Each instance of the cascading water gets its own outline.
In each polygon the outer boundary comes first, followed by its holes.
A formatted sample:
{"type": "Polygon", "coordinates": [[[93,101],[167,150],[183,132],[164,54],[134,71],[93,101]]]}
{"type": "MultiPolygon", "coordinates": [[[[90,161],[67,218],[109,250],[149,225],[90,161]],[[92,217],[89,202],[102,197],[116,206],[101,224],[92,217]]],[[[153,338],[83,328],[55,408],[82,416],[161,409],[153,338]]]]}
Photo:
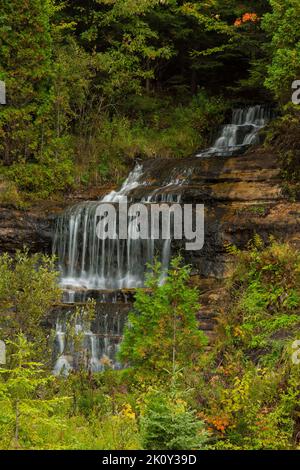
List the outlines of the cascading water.
{"type": "MultiPolygon", "coordinates": [[[[127,288],[143,286],[148,263],[153,264],[156,254],[161,261],[163,273],[167,271],[170,255],[170,240],[135,239],[134,234],[136,230],[136,220],[132,220],[128,225],[128,240],[110,239],[100,240],[96,234],[97,217],[96,212],[99,204],[108,203],[117,204],[134,189],[144,185],[142,178],[142,167],[138,164],[129,175],[119,191],[113,191],[107,195],[100,201],[88,201],[69,208],[64,213],[57,221],[53,248],[58,257],[61,274],[61,285],[64,289],[63,298],[64,303],[85,302],[89,297],[93,297],[96,290],[117,290],[127,288]]],[[[83,346],[88,352],[90,358],[87,366],[93,372],[101,370],[108,365],[115,368],[121,367],[114,359],[119,345],[124,324],[117,312],[115,321],[111,315],[106,314],[100,316],[101,320],[97,328],[100,334],[94,334],[89,327],[78,324],[77,329],[82,331],[84,337],[83,346]]],[[[61,319],[57,322],[56,329],[57,357],[54,369],[55,374],[68,374],[71,369],[76,368],[72,351],[67,355],[65,351],[66,324],[61,319]]],[[[155,190],[142,200],[147,204],[155,201],[168,202],[178,201],[179,197],[175,196],[170,192],[161,195],[155,190]]],[[[101,292],[97,297],[97,301],[104,304],[108,302],[117,302],[117,295],[111,292],[101,292]]],[[[171,178],[166,184],[169,190],[179,183],[171,178]]]]}
{"type": "MultiPolygon", "coordinates": [[[[138,186],[143,186],[142,177],[142,167],[137,165],[118,192],[113,191],[107,195],[100,201],[88,201],[71,207],[58,219],[56,229],[54,241],[54,253],[58,256],[61,275],[61,285],[74,291],[72,288],[99,289],[113,289],[134,288],[143,286],[147,265],[153,263],[156,256],[161,261],[163,272],[168,268],[170,240],[154,240],[150,238],[145,240],[135,237],[137,221],[134,217],[128,224],[128,239],[124,240],[119,238],[101,240],[97,237],[96,228],[98,222],[97,215],[97,209],[100,203],[117,203],[138,186]]],[[[156,189],[141,201],[145,203],[158,202],[179,202],[179,197],[169,192],[162,193],[156,189]]],[[[170,181],[164,189],[169,189],[179,183],[170,181]]]]}
{"type": "Polygon", "coordinates": [[[223,156],[230,156],[235,154],[244,152],[250,145],[260,144],[259,131],[273,118],[273,111],[269,106],[259,105],[250,107],[237,109],[233,111],[231,124],[224,125],[221,129],[220,133],[213,145],[213,146],[197,154],[198,157],[223,156]]]}
{"type": "MultiPolygon", "coordinates": [[[[103,370],[107,366],[115,368],[120,368],[120,364],[115,361],[116,353],[119,347],[125,320],[117,310],[110,314],[106,313],[99,315],[98,320],[97,330],[101,330],[101,334],[92,332],[92,325],[88,325],[79,318],[76,318],[73,334],[80,337],[82,349],[85,353],[84,363],[85,367],[93,372],[97,372],[103,370]]],[[[64,317],[60,317],[56,322],[55,343],[55,353],[56,358],[53,370],[54,375],[68,375],[69,372],[77,367],[78,354],[74,350],[73,340],[68,337],[68,324],[66,318],[69,318],[75,312],[68,311],[64,317]]]]}
{"type": "Polygon", "coordinates": [[[65,330],[64,326],[62,322],[58,320],[56,324],[56,335],[55,339],[58,345],[58,355],[53,371],[54,375],[58,375],[60,374],[67,375],[72,368],[68,357],[66,356],[65,351],[65,345],[66,347],[65,340],[65,330]]]}
{"type": "MultiPolygon", "coordinates": [[[[88,201],[68,208],[57,220],[53,249],[58,258],[65,303],[83,303],[90,297],[96,298],[98,304],[108,305],[117,302],[117,293],[121,289],[143,287],[148,264],[153,264],[155,258],[160,260],[163,270],[163,278],[168,267],[171,254],[171,240],[136,239],[134,235],[137,231],[136,220],[128,221],[128,239],[109,238],[102,240],[97,237],[96,227],[97,223],[97,210],[99,204],[110,203],[117,205],[126,196],[130,204],[132,192],[139,195],[137,199],[143,203],[180,203],[182,186],[189,183],[194,168],[186,168],[180,172],[174,167],[159,188],[151,188],[151,184],[144,176],[142,166],[138,164],[130,174],[119,191],[113,191],[103,197],[101,201],[88,201]]],[[[259,132],[272,117],[273,113],[269,107],[260,105],[233,111],[232,123],[224,126],[212,147],[199,153],[197,157],[227,156],[244,152],[246,148],[259,142],[259,132]]],[[[77,325],[84,335],[83,347],[88,351],[89,361],[88,367],[93,371],[101,370],[107,365],[119,368],[119,364],[115,362],[115,355],[120,343],[124,324],[118,312],[114,316],[106,312],[99,316],[97,326],[77,325]]],[[[56,326],[57,361],[53,373],[67,373],[77,365],[71,354],[66,354],[66,321],[60,318],[56,326]]]]}

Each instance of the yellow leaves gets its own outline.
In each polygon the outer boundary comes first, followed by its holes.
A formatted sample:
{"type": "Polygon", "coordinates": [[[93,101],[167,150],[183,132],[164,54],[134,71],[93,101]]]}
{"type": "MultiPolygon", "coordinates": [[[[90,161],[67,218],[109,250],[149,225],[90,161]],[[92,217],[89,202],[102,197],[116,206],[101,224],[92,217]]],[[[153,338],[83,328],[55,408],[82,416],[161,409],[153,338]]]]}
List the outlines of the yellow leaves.
{"type": "Polygon", "coordinates": [[[245,331],[243,331],[241,327],[237,326],[233,329],[233,336],[236,337],[241,338],[241,339],[245,338],[245,331]]]}
{"type": "Polygon", "coordinates": [[[175,401],[176,406],[174,410],[175,412],[175,414],[179,414],[185,412],[187,408],[187,403],[186,401],[179,398],[178,397],[175,401]]]}
{"type": "Polygon", "coordinates": [[[130,404],[125,404],[122,409],[121,411],[121,415],[131,420],[135,420],[136,419],[136,415],[132,408],[130,404]]]}
{"type": "Polygon", "coordinates": [[[185,3],[182,7],[181,9],[182,13],[186,14],[195,13],[196,13],[196,10],[197,12],[196,6],[191,3],[185,3]]]}
{"type": "Polygon", "coordinates": [[[223,397],[221,401],[226,410],[229,414],[236,413],[243,409],[247,404],[249,400],[250,387],[249,378],[245,376],[241,380],[238,376],[234,380],[234,387],[231,389],[227,389],[223,390],[223,397]]]}

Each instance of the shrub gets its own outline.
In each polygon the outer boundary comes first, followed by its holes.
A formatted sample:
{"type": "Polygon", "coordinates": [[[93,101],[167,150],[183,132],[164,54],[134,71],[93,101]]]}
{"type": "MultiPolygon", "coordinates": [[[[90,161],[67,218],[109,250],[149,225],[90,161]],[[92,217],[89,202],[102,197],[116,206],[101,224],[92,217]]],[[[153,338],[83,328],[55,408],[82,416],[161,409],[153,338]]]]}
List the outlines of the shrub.
{"type": "Polygon", "coordinates": [[[22,209],[26,208],[26,204],[23,200],[17,188],[16,184],[11,181],[3,181],[0,188],[0,205],[6,207],[12,207],[18,209],[22,209]]]}
{"type": "Polygon", "coordinates": [[[153,450],[182,450],[203,449],[206,442],[208,434],[205,430],[203,422],[197,418],[195,412],[188,410],[186,401],[173,395],[168,396],[161,392],[154,392],[147,398],[145,410],[141,418],[141,432],[143,448],[153,450]]]}
{"type": "Polygon", "coordinates": [[[0,323],[0,329],[1,339],[8,339],[19,333],[25,334],[29,341],[36,341],[36,346],[34,353],[34,357],[44,357],[46,344],[47,330],[41,325],[54,302],[60,301],[61,293],[57,283],[58,279],[58,274],[54,268],[54,259],[45,255],[36,254],[31,256],[25,251],[17,251],[14,258],[6,254],[0,255],[0,304],[1,308],[0,323]]]}

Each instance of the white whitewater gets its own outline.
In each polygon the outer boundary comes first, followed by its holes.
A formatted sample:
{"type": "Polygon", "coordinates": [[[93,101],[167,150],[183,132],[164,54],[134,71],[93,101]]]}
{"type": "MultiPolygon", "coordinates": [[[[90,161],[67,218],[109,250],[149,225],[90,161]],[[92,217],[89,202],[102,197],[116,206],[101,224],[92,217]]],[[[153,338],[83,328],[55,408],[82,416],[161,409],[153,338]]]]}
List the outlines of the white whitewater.
{"type": "MultiPolygon", "coordinates": [[[[119,238],[101,240],[97,237],[96,228],[98,220],[96,214],[99,205],[99,201],[88,201],[74,206],[68,209],[58,218],[54,241],[54,253],[58,256],[62,287],[69,288],[73,294],[74,288],[95,289],[111,289],[134,288],[143,286],[148,264],[153,264],[156,256],[161,263],[164,271],[169,267],[170,240],[144,240],[135,238],[137,221],[135,217],[128,225],[128,240],[118,239],[119,238]]],[[[142,167],[137,165],[124,183],[119,191],[113,191],[104,197],[100,202],[118,203],[134,189],[145,184],[142,181],[142,167]]],[[[178,197],[168,193],[158,195],[156,191],[145,199],[142,202],[156,202],[159,196],[160,202],[178,202],[178,197]]]]}
{"type": "MultiPolygon", "coordinates": [[[[91,331],[91,325],[83,324],[78,317],[74,328],[75,335],[80,335],[82,343],[82,351],[84,354],[84,363],[86,368],[92,372],[98,372],[103,370],[108,366],[115,369],[120,368],[120,364],[115,361],[116,352],[117,352],[122,334],[123,325],[117,313],[113,316],[106,314],[102,315],[100,322],[101,334],[96,334],[91,331]]],[[[70,341],[70,337],[67,341],[67,323],[65,318],[60,318],[56,324],[55,345],[54,350],[56,358],[53,370],[54,375],[67,375],[78,366],[77,360],[78,353],[74,352],[74,345],[70,341]]],[[[72,313],[68,312],[67,316],[72,313]]]]}
{"type": "MultiPolygon", "coordinates": [[[[148,264],[153,264],[156,258],[160,261],[163,269],[162,282],[168,268],[171,255],[171,240],[144,240],[135,238],[137,220],[133,219],[129,224],[128,240],[114,239],[99,240],[96,233],[97,219],[96,212],[100,203],[118,203],[126,196],[130,197],[132,191],[141,189],[140,193],[145,195],[139,199],[144,203],[181,203],[180,188],[189,182],[194,168],[186,168],[178,174],[178,169],[174,168],[160,187],[155,189],[147,188],[148,184],[144,178],[142,165],[137,164],[119,190],[110,192],[99,201],[87,201],[69,208],[57,219],[53,249],[58,258],[61,275],[61,286],[65,289],[63,302],[68,303],[85,302],[90,295],[91,290],[106,291],[97,297],[99,303],[116,302],[117,297],[110,292],[121,289],[143,287],[148,264]]],[[[259,132],[272,117],[273,112],[269,107],[259,105],[233,111],[231,123],[223,126],[212,147],[199,153],[197,157],[225,156],[243,153],[249,146],[259,143],[259,132]]],[[[98,333],[94,334],[90,325],[76,325],[78,330],[83,332],[83,348],[88,351],[88,367],[92,372],[103,370],[107,365],[117,368],[121,366],[114,361],[119,344],[123,327],[117,313],[115,319],[105,313],[96,329],[98,333]]],[[[57,360],[54,369],[55,374],[66,374],[76,366],[71,352],[66,353],[66,324],[62,321],[58,321],[56,327],[57,360]]]]}
{"type": "Polygon", "coordinates": [[[58,345],[58,357],[54,366],[54,367],[53,371],[54,375],[68,375],[72,367],[68,358],[65,354],[65,333],[63,325],[61,321],[57,321],[56,326],[56,335],[55,339],[58,345]]]}
{"type": "Polygon", "coordinates": [[[259,131],[273,118],[273,111],[269,106],[261,105],[254,106],[234,110],[232,114],[232,122],[222,127],[220,132],[212,147],[200,152],[196,156],[200,157],[221,156],[229,156],[244,152],[249,146],[259,144],[260,142],[259,131]]]}
{"type": "MultiPolygon", "coordinates": [[[[101,201],[89,201],[81,203],[67,209],[57,220],[53,250],[58,257],[61,276],[61,285],[64,289],[63,302],[68,303],[84,302],[89,296],[90,290],[118,290],[124,288],[143,287],[148,264],[153,264],[156,259],[160,260],[162,267],[162,282],[168,268],[171,251],[171,240],[150,240],[135,239],[137,220],[133,219],[128,225],[128,240],[112,239],[100,240],[96,233],[96,227],[98,220],[96,215],[97,207],[102,203],[118,203],[134,189],[146,186],[143,180],[143,170],[140,164],[136,166],[118,191],[113,191],[103,197],[101,201]]],[[[117,314],[115,320],[107,314],[101,316],[100,334],[94,334],[87,325],[76,324],[76,332],[83,334],[83,349],[87,350],[89,357],[87,367],[93,372],[101,371],[107,366],[115,368],[121,367],[115,360],[116,353],[119,345],[123,327],[117,314]]],[[[54,368],[54,375],[67,374],[76,367],[76,359],[72,351],[72,345],[67,346],[71,351],[65,352],[66,324],[61,319],[56,326],[57,359],[54,368]]],[[[178,181],[171,175],[163,188],[153,191],[142,199],[142,203],[163,202],[179,202],[180,197],[171,191],[184,183],[185,178],[178,181]]],[[[116,297],[110,292],[106,294],[101,292],[97,297],[99,302],[116,301],[116,297]]],[[[186,176],[191,173],[187,169],[186,176]]]]}

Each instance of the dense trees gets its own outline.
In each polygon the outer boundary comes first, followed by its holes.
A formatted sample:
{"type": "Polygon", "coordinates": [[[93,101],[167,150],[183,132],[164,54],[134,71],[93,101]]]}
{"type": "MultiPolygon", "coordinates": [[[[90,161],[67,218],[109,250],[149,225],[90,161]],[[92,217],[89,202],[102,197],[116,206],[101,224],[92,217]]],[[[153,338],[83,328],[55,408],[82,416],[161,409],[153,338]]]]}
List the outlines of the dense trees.
{"type": "Polygon", "coordinates": [[[43,433],[49,433],[58,432],[61,428],[61,422],[59,418],[59,408],[63,406],[68,399],[49,396],[49,386],[54,379],[49,375],[45,375],[42,364],[31,360],[33,353],[34,344],[28,342],[24,336],[19,334],[15,342],[7,343],[11,346],[10,365],[9,369],[0,368],[0,401],[1,405],[0,418],[0,426],[2,438],[1,448],[20,448],[27,442],[42,441],[42,437],[43,433]]]}
{"type": "Polygon", "coordinates": [[[283,1],[275,0],[269,0],[272,7],[272,12],[265,15],[263,22],[263,28],[268,34],[270,42],[265,46],[270,53],[271,61],[268,67],[268,75],[265,84],[274,94],[277,99],[284,103],[290,101],[291,91],[291,83],[299,77],[300,69],[300,33],[298,20],[300,12],[300,3],[296,0],[287,0],[283,1]]]}
{"type": "Polygon", "coordinates": [[[31,0],[25,3],[14,0],[3,2],[0,20],[0,79],[6,80],[8,104],[1,107],[0,124],[0,154],[2,165],[1,172],[24,192],[41,197],[72,187],[76,181],[83,184],[117,179],[123,176],[131,159],[137,156],[146,157],[159,155],[180,156],[189,154],[205,143],[212,116],[217,124],[222,118],[222,112],[209,114],[204,110],[198,115],[191,111],[191,96],[221,96],[232,106],[235,102],[276,98],[282,102],[288,101],[291,80],[297,78],[299,64],[297,19],[299,7],[296,0],[244,1],[241,5],[235,1],[213,0],[205,2],[170,0],[112,0],[72,1],[59,5],[52,0],[31,0]],[[192,129],[196,131],[184,142],[181,133],[190,134],[192,129]],[[187,117],[189,125],[182,126],[183,115],[187,117]]]}
{"type": "MultiPolygon", "coordinates": [[[[47,334],[49,334],[46,329],[42,327],[42,322],[45,322],[45,317],[54,303],[59,302],[61,295],[61,291],[57,284],[58,278],[58,274],[55,270],[54,259],[44,255],[37,254],[30,256],[27,251],[15,253],[14,258],[6,254],[0,255],[0,306],[1,310],[0,323],[0,339],[5,340],[12,338],[13,335],[21,334],[26,335],[27,339],[35,344],[34,354],[33,358],[47,356],[47,334]]],[[[52,360],[50,357],[48,363],[52,360]]]]}
{"type": "Polygon", "coordinates": [[[100,61],[100,70],[99,79],[101,86],[119,99],[128,93],[141,91],[141,85],[144,91],[158,91],[162,90],[183,95],[195,92],[200,86],[222,88],[245,75],[249,58],[253,59],[259,47],[259,22],[261,15],[269,9],[265,1],[247,2],[242,5],[222,0],[205,2],[168,0],[139,1],[133,2],[119,1],[107,2],[103,0],[90,2],[74,1],[68,7],[68,13],[76,22],[76,35],[79,41],[85,48],[96,53],[100,61]],[[235,27],[235,20],[244,13],[254,10],[257,19],[256,24],[244,22],[242,31],[235,27]],[[215,73],[223,69],[228,72],[220,76],[215,73]],[[249,47],[249,38],[256,47],[249,47]],[[253,38],[255,32],[258,38],[253,38]]]}
{"type": "Polygon", "coordinates": [[[1,127],[1,151],[3,162],[9,164],[20,159],[28,159],[40,153],[43,140],[43,129],[46,111],[50,104],[50,90],[52,41],[50,29],[50,18],[53,12],[53,7],[48,0],[33,0],[29,2],[16,1],[5,1],[2,5],[0,23],[0,77],[6,82],[7,94],[7,106],[1,108],[0,123],[1,127]]]}
{"type": "MultiPolygon", "coordinates": [[[[154,292],[139,294],[131,318],[133,325],[126,331],[121,356],[131,361],[131,367],[123,370],[108,369],[92,375],[82,368],[66,377],[54,377],[48,367],[42,364],[43,353],[27,327],[22,328],[23,334],[15,335],[14,341],[6,341],[8,364],[0,367],[0,448],[5,449],[135,449],[139,448],[154,449],[296,449],[299,430],[299,364],[291,359],[299,356],[298,334],[299,330],[299,279],[300,253],[293,246],[272,241],[267,247],[257,235],[247,251],[241,252],[233,247],[228,248],[229,253],[235,260],[235,269],[216,307],[220,313],[215,340],[208,349],[203,347],[202,334],[197,331],[194,314],[198,308],[196,291],[189,286],[191,281],[186,266],[178,273],[178,260],[174,260],[171,272],[172,281],[165,287],[156,285],[155,276],[152,280],[154,292]]],[[[2,338],[8,327],[2,322],[2,338]]],[[[16,304],[22,308],[21,293],[16,304]]],[[[33,307],[28,304],[29,318],[33,307]]],[[[37,288],[43,293],[43,285],[37,288]]]]}

